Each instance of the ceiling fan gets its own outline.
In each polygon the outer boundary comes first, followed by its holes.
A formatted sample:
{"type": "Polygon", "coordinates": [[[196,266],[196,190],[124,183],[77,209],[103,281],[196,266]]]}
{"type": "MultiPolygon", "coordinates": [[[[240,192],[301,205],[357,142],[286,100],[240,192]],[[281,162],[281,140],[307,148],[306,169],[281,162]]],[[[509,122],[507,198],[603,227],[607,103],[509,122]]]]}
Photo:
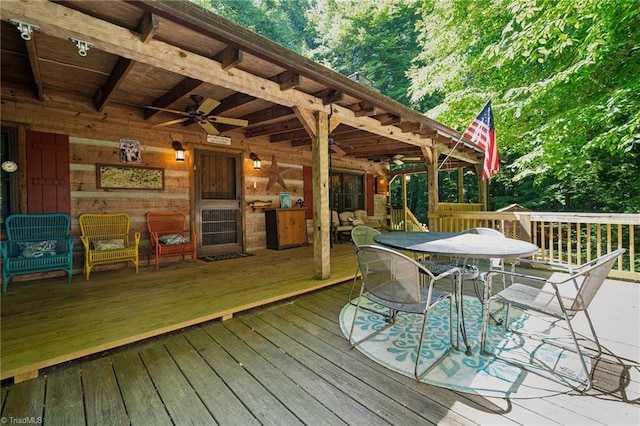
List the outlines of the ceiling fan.
{"type": "Polygon", "coordinates": [[[422,157],[418,156],[414,157],[406,157],[405,155],[401,154],[397,154],[393,156],[388,158],[387,160],[389,163],[393,163],[397,165],[402,165],[406,163],[404,162],[417,162],[422,160],[422,157]]]}
{"type": "Polygon", "coordinates": [[[226,124],[240,127],[244,127],[248,125],[248,121],[243,119],[239,119],[214,115],[210,115],[211,111],[221,103],[216,100],[193,94],[189,97],[193,100],[194,104],[186,107],[185,111],[181,111],[151,106],[146,106],[146,108],[177,114],[183,116],[180,118],[157,124],[157,126],[165,127],[181,123],[187,125],[196,122],[209,134],[218,135],[219,131],[213,124],[226,124]]]}

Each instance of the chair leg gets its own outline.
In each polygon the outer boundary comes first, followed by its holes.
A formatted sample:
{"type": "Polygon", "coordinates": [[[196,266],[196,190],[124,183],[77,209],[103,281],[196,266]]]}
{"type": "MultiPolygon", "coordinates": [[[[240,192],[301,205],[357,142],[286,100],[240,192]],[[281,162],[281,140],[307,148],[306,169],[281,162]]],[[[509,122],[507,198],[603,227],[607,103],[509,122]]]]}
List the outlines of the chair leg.
{"type": "Polygon", "coordinates": [[[421,373],[418,372],[419,364],[424,342],[425,332],[428,321],[429,313],[428,311],[440,303],[444,300],[439,301],[430,307],[424,314],[423,323],[420,340],[416,357],[416,361],[414,369],[414,376],[417,381],[421,381],[432,369],[436,367],[443,358],[453,350],[453,300],[451,294],[446,298],[449,299],[450,311],[449,321],[450,337],[450,348],[421,373]]]}
{"type": "MultiPolygon", "coordinates": [[[[571,322],[565,311],[565,319],[573,341],[577,354],[586,377],[587,383],[587,387],[583,390],[587,391],[591,389],[593,384],[592,382],[591,375],[590,371],[588,369],[584,360],[584,356],[571,322]]],[[[597,344],[599,348],[599,343],[597,343],[597,344]]]]}
{"type": "MultiPolygon", "coordinates": [[[[361,309],[360,304],[362,297],[361,294],[357,302],[352,324],[349,336],[349,340],[352,349],[392,326],[394,325],[395,321],[395,313],[390,312],[389,316],[389,320],[385,326],[373,332],[356,342],[353,341],[353,332],[355,328],[355,324],[357,319],[358,311],[361,309]],[[390,319],[393,318],[393,320],[390,319]]],[[[367,310],[377,314],[387,318],[385,315],[371,310],[367,310]]]]}

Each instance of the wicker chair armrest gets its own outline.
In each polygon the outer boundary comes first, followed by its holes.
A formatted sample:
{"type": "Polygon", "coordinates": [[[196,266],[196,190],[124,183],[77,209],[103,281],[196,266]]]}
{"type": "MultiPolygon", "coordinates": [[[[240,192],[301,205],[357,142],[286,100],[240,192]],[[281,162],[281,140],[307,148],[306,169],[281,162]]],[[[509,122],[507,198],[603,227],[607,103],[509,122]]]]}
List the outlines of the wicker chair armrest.
{"type": "Polygon", "coordinates": [[[141,237],[141,233],[137,231],[134,234],[135,243],[135,247],[138,247],[141,237]]]}
{"type": "Polygon", "coordinates": [[[85,250],[90,250],[90,240],[88,236],[80,236],[80,238],[85,248],[85,250]]]}

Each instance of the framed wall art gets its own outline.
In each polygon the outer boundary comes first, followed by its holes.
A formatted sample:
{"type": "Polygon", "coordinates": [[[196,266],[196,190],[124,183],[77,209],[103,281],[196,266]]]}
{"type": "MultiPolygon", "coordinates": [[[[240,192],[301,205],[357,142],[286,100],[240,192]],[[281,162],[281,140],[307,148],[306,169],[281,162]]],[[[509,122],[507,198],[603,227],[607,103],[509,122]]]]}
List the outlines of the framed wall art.
{"type": "Polygon", "coordinates": [[[141,149],[140,142],[136,140],[122,139],[120,141],[120,158],[121,162],[126,163],[140,163],[141,159],[141,149]]]}
{"type": "Polygon", "coordinates": [[[96,164],[96,185],[98,189],[133,189],[160,190],[164,190],[164,169],[151,167],[126,165],[96,164]]]}
{"type": "Polygon", "coordinates": [[[291,208],[291,197],[289,192],[281,192],[280,195],[280,202],[281,208],[291,208]]]}

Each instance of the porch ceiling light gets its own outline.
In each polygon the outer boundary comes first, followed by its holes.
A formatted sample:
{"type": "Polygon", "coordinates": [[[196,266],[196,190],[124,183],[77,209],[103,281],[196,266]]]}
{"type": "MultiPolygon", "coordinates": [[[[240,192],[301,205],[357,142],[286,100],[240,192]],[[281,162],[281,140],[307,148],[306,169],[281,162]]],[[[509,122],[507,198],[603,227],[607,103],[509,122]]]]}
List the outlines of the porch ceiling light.
{"type": "Polygon", "coordinates": [[[71,37],[68,39],[73,42],[76,46],[78,50],[78,54],[84,58],[87,54],[89,49],[93,47],[91,43],[71,37]]]}
{"type": "Polygon", "coordinates": [[[260,170],[261,168],[261,161],[257,154],[256,154],[252,152],[250,153],[250,157],[253,161],[253,164],[254,170],[260,170]]]}
{"type": "Polygon", "coordinates": [[[15,20],[11,19],[13,20],[10,20],[11,23],[16,26],[21,35],[22,39],[26,41],[30,40],[31,39],[31,35],[34,30],[39,30],[39,27],[35,25],[29,24],[21,21],[15,20]]]}
{"type": "Polygon", "coordinates": [[[179,141],[172,141],[172,146],[175,151],[175,157],[176,161],[185,161],[185,150],[179,141]]]}

